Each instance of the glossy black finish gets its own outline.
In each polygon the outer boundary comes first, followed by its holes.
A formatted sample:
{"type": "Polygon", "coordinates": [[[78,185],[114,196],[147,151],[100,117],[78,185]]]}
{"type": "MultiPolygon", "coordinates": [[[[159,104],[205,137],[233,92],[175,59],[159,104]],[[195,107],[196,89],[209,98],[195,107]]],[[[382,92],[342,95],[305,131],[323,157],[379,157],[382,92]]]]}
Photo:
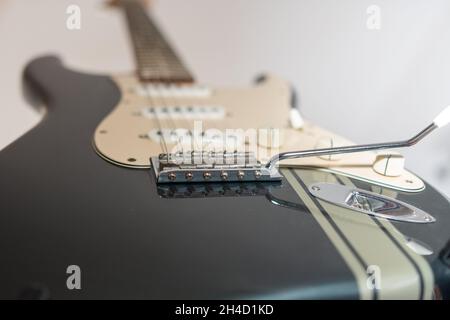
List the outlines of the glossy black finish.
{"type": "MultiPolygon", "coordinates": [[[[46,101],[48,112],[44,120],[29,132],[0,152],[0,298],[17,298],[29,295],[56,298],[237,298],[241,297],[328,298],[358,298],[358,291],[352,274],[334,246],[285,180],[281,186],[271,186],[269,192],[258,187],[255,194],[242,192],[236,196],[189,197],[178,199],[161,196],[150,171],[120,168],[98,157],[92,147],[92,136],[97,125],[114,107],[120,96],[118,89],[108,77],[81,74],[65,69],[55,57],[45,57],[33,61],[26,69],[25,78],[46,101]],[[66,286],[66,267],[73,264],[80,265],[82,272],[82,290],[68,290],[66,286]],[[303,289],[327,285],[334,288],[312,292],[303,289]]],[[[420,230],[414,225],[401,225],[404,231],[429,243],[438,252],[429,258],[431,263],[436,262],[448,239],[450,222],[448,201],[429,187],[419,197],[404,195],[410,201],[425,207],[441,222],[420,230]]],[[[439,263],[439,270],[448,270],[439,263]]]]}

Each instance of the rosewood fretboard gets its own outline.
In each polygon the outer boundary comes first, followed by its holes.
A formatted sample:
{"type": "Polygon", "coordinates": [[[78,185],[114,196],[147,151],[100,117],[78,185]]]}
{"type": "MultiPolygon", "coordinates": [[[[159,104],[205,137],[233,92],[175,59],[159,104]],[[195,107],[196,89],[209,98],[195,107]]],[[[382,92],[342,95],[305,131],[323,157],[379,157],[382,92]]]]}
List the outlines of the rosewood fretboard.
{"type": "Polygon", "coordinates": [[[141,81],[161,82],[193,82],[193,78],[180,59],[165,39],[154,23],[146,12],[142,4],[138,1],[122,1],[123,7],[125,12],[130,33],[134,48],[137,65],[137,69],[138,75],[141,81]]]}

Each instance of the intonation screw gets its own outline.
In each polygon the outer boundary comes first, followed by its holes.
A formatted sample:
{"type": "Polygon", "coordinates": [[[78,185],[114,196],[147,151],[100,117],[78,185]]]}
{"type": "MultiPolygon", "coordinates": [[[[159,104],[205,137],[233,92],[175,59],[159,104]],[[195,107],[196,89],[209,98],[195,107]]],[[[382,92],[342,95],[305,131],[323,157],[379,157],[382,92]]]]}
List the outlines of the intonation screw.
{"type": "Polygon", "coordinates": [[[176,178],[176,174],[172,172],[173,173],[169,173],[168,175],[168,179],[172,181],[174,181],[176,178]]]}
{"type": "Polygon", "coordinates": [[[244,171],[238,171],[237,176],[239,180],[242,180],[243,179],[245,175],[244,171]]]}
{"type": "Polygon", "coordinates": [[[203,176],[205,180],[209,180],[211,177],[211,173],[207,172],[206,171],[203,175],[203,176]]]}
{"type": "Polygon", "coordinates": [[[193,176],[192,172],[187,172],[185,176],[186,178],[186,180],[192,180],[193,176]]]}
{"type": "Polygon", "coordinates": [[[255,178],[258,179],[260,178],[262,174],[261,175],[261,171],[255,171],[255,178]]]}
{"type": "Polygon", "coordinates": [[[227,180],[228,178],[228,173],[226,172],[222,172],[220,175],[222,179],[223,180],[227,180]]]}

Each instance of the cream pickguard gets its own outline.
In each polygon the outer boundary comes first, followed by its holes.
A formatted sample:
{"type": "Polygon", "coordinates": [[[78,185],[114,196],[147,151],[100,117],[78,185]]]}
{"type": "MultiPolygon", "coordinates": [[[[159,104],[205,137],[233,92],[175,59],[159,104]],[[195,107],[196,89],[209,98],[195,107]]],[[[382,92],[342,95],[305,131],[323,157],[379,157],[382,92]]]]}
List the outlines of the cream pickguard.
{"type": "MultiPolygon", "coordinates": [[[[201,131],[216,129],[224,133],[226,129],[256,130],[272,128],[279,129],[278,141],[267,144],[257,143],[256,153],[258,160],[264,163],[272,156],[280,152],[337,146],[352,145],[350,141],[311,123],[305,123],[300,130],[289,127],[289,115],[291,107],[291,92],[289,84],[280,78],[272,76],[252,87],[246,88],[210,88],[193,85],[150,85],[144,86],[133,76],[119,76],[114,78],[122,93],[122,99],[116,107],[97,127],[94,137],[94,146],[100,156],[117,165],[133,168],[150,168],[149,158],[167,152],[180,151],[184,152],[207,149],[208,139],[203,139],[201,143],[191,143],[187,146],[180,143],[179,135],[189,131],[194,132],[196,121],[201,121],[201,131]]],[[[282,161],[279,166],[288,167],[317,167],[375,184],[403,191],[416,192],[423,190],[424,186],[422,180],[403,168],[402,157],[395,153],[390,157],[380,156],[373,152],[360,153],[329,157],[315,157],[282,161]]],[[[249,141],[238,141],[232,145],[223,145],[222,149],[229,151],[245,149],[249,141]]]]}

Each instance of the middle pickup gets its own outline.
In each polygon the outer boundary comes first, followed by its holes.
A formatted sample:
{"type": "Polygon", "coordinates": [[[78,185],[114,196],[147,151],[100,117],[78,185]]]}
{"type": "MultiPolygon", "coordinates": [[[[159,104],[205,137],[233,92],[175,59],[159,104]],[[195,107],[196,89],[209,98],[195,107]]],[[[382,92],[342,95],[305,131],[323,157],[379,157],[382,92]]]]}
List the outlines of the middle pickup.
{"type": "Polygon", "coordinates": [[[204,120],[223,119],[225,116],[225,112],[224,108],[220,106],[198,105],[180,105],[166,106],[163,105],[159,106],[146,107],[141,110],[140,114],[150,119],[178,119],[193,119],[204,120]]]}

